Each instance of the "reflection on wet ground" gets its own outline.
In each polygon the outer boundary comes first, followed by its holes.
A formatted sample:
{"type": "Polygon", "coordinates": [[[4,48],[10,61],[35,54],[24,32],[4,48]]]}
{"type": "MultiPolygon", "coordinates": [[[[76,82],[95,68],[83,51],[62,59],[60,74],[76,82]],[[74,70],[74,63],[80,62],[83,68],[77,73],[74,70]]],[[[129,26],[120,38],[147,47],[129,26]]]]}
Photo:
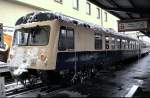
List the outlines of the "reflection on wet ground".
{"type": "Polygon", "coordinates": [[[73,88],[73,91],[78,92],[79,92],[84,95],[86,95],[90,97],[95,97],[93,96],[99,97],[97,96],[114,97],[124,97],[130,90],[133,85],[139,85],[145,93],[146,95],[150,90],[150,55],[147,56],[142,58],[129,64],[126,67],[124,64],[123,69],[114,72],[110,71],[112,72],[103,73],[102,75],[98,75],[96,78],[91,80],[83,85],[75,86],[77,87],[73,88]]]}

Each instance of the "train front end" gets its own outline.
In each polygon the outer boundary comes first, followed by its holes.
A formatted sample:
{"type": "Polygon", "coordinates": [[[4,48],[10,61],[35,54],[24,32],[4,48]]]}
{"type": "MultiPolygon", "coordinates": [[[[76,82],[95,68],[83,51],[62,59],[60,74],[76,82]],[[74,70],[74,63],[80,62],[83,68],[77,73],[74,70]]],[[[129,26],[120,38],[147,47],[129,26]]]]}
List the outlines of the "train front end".
{"type": "Polygon", "coordinates": [[[36,22],[34,23],[29,23],[21,25],[16,26],[16,29],[14,35],[13,41],[13,45],[11,49],[10,50],[9,59],[8,57],[8,62],[10,66],[11,67],[21,69],[31,69],[48,70],[53,70],[54,68],[54,66],[47,66],[51,64],[48,63],[51,63],[50,60],[47,60],[52,56],[50,55],[51,49],[50,42],[51,22],[36,22]]]}

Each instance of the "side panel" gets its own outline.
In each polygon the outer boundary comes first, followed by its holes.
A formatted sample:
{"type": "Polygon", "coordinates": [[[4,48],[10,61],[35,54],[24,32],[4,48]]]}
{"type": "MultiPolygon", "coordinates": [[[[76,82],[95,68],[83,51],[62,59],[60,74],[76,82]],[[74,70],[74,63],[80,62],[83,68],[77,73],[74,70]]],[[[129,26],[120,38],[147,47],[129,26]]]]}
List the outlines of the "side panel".
{"type": "Polygon", "coordinates": [[[120,51],[88,51],[80,52],[76,52],[76,55],[75,52],[59,52],[57,55],[57,65],[56,63],[57,68],[55,69],[60,70],[70,68],[70,69],[74,68],[75,63],[78,67],[80,67],[84,65],[100,65],[98,66],[111,65],[113,63],[121,61],[134,56],[137,56],[139,52],[138,50],[129,50],[131,51],[127,50],[122,50],[124,51],[118,50],[120,51]],[[131,53],[135,53],[134,52],[135,51],[135,52],[136,53],[131,55],[131,53]]]}

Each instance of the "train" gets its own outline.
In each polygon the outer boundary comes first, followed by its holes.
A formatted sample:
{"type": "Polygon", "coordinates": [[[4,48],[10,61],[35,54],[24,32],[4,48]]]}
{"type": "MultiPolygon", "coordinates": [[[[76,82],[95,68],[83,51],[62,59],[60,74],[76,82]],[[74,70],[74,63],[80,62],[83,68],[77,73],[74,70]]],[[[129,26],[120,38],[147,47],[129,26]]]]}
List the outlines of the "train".
{"type": "Polygon", "coordinates": [[[83,81],[85,77],[89,76],[97,69],[106,68],[111,65],[115,63],[123,61],[131,58],[140,56],[144,54],[148,54],[150,50],[150,44],[141,40],[129,37],[118,33],[110,29],[107,29],[97,25],[76,19],[72,17],[61,14],[56,12],[46,11],[40,11],[38,12],[33,12],[19,18],[16,23],[15,31],[13,41],[13,45],[10,50],[8,61],[10,67],[15,69],[19,67],[22,68],[26,68],[28,75],[26,76],[38,76],[43,82],[50,83],[54,83],[58,82],[67,77],[68,81],[74,82],[78,79],[79,81],[83,81]]]}

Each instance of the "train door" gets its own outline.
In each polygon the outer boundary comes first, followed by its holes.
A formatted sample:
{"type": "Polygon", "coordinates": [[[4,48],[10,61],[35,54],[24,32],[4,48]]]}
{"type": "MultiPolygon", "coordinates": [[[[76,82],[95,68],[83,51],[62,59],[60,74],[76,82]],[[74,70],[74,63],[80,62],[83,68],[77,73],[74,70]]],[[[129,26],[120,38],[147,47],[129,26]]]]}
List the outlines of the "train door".
{"type": "Polygon", "coordinates": [[[59,41],[58,46],[58,50],[61,51],[65,51],[74,50],[74,44],[75,46],[74,41],[75,43],[74,38],[75,40],[74,35],[74,29],[62,26],[60,29],[59,41]]]}
{"type": "Polygon", "coordinates": [[[74,68],[76,57],[74,56],[76,55],[74,50],[75,48],[75,38],[74,29],[69,27],[65,27],[64,26],[60,27],[59,39],[58,43],[58,47],[57,62],[56,69],[58,70],[74,68]]]}

